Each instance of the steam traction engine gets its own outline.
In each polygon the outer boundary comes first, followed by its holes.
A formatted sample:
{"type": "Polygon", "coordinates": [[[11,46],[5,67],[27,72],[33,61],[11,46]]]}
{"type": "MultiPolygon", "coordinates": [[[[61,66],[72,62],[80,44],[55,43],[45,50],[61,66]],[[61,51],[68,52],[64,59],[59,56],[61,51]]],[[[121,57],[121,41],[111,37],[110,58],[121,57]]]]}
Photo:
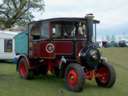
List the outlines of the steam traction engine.
{"type": "Polygon", "coordinates": [[[103,58],[93,42],[93,31],[94,25],[95,25],[100,22],[99,21],[92,18],[94,17],[91,13],[83,18],[58,18],[48,19],[40,21],[31,22],[28,26],[28,49],[26,54],[20,53],[19,52],[20,56],[18,59],[17,67],[20,76],[25,79],[30,79],[35,75],[43,74],[45,75],[50,74],[54,74],[58,76],[63,77],[65,80],[65,84],[68,89],[72,91],[80,91],[83,89],[84,85],[85,79],[91,80],[91,79],[95,78],[97,85],[103,87],[111,87],[114,85],[116,77],[114,68],[111,64],[107,64],[109,63],[103,58]]]}

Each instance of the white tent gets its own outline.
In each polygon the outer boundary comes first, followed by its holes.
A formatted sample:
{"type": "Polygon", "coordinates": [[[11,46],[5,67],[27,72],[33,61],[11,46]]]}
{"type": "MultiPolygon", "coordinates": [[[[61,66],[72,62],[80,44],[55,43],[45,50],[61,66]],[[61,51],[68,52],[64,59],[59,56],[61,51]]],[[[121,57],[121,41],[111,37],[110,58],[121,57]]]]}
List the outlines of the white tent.
{"type": "Polygon", "coordinates": [[[0,59],[2,60],[6,59],[4,60],[9,59],[13,59],[15,56],[15,43],[14,38],[18,33],[19,32],[5,31],[7,30],[2,31],[4,30],[0,31],[0,59]]]}

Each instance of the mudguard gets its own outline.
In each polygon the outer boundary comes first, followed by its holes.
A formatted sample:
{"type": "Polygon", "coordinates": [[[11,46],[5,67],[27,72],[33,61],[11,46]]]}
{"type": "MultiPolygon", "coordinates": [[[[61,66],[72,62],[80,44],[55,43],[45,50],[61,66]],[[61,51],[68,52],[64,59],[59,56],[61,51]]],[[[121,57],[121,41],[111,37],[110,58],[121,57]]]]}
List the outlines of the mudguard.
{"type": "Polygon", "coordinates": [[[28,58],[27,55],[23,54],[19,55],[18,54],[15,58],[16,70],[18,71],[19,62],[21,58],[26,58],[26,59],[29,65],[29,62],[27,58],[28,58]]]}

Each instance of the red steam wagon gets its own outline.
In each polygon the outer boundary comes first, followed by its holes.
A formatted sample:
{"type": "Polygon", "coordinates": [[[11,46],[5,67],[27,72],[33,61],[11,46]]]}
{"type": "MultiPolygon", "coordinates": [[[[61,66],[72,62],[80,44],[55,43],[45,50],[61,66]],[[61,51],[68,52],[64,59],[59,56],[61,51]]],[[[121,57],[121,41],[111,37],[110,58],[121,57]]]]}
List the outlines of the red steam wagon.
{"type": "Polygon", "coordinates": [[[33,77],[35,75],[44,74],[42,75],[53,74],[64,78],[66,87],[70,90],[73,91],[81,91],[84,87],[84,83],[86,79],[91,80],[94,78],[98,86],[105,87],[111,87],[115,84],[116,76],[115,71],[112,65],[107,62],[107,60],[102,57],[100,52],[96,46],[93,39],[94,35],[95,25],[99,23],[99,21],[98,20],[94,20],[94,16],[92,14],[88,14],[83,18],[55,18],[38,21],[35,21],[28,24],[28,30],[26,34],[27,34],[28,38],[28,48],[27,53],[19,53],[20,56],[19,56],[17,64],[17,68],[20,76],[25,79],[29,79],[33,77]]]}

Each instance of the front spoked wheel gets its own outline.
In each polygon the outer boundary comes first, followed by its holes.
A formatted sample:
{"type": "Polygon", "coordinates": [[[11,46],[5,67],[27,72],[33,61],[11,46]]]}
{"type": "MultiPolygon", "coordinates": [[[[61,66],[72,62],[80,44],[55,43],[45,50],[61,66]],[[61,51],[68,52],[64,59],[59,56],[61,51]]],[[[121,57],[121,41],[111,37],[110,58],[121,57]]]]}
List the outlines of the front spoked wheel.
{"type": "Polygon", "coordinates": [[[82,91],[83,90],[85,77],[84,76],[84,71],[81,65],[77,64],[71,64],[67,66],[65,76],[65,82],[66,86],[69,90],[79,92],[77,91],[82,91]]]}
{"type": "Polygon", "coordinates": [[[96,71],[96,79],[95,77],[97,85],[103,87],[109,88],[113,86],[116,80],[116,75],[115,70],[112,65],[105,62],[101,62],[103,63],[99,65],[96,71]]]}

